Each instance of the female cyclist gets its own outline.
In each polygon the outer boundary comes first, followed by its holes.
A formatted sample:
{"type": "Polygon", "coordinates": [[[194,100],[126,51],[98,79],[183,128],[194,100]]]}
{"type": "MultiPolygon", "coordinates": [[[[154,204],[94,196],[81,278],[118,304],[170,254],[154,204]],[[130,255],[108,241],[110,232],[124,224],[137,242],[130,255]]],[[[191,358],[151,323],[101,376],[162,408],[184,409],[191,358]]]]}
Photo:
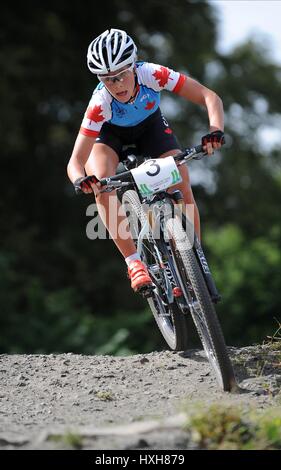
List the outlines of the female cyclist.
{"type": "MultiPolygon", "coordinates": [[[[91,72],[96,75],[100,82],[93,93],[80,128],[67,169],[68,175],[76,190],[82,190],[85,194],[94,192],[99,214],[127,264],[132,288],[137,291],[144,286],[151,284],[151,280],[147,270],[136,251],[136,247],[131,237],[124,239],[112,225],[112,220],[118,224],[124,222],[125,216],[118,201],[114,204],[110,204],[110,197],[118,198],[115,193],[100,193],[98,180],[115,174],[119,161],[119,156],[124,145],[135,144],[140,154],[147,155],[153,158],[165,157],[180,152],[180,146],[170,126],[160,110],[160,91],[165,90],[175,93],[192,102],[205,107],[208,115],[210,132],[202,137],[203,148],[210,155],[224,143],[224,117],[222,101],[215,92],[207,88],[191,78],[161,65],[137,61],[137,48],[131,37],[124,31],[117,29],[111,29],[105,31],[91,42],[88,48],[87,63],[91,72]],[[109,207],[117,207],[116,217],[109,217],[109,207]],[[89,181],[85,175],[96,175],[96,180],[89,181]]],[[[194,224],[196,233],[200,239],[200,221],[198,209],[194,200],[187,167],[183,164],[180,168],[182,182],[174,189],[180,189],[183,194],[185,204],[194,204],[194,224]]]]}

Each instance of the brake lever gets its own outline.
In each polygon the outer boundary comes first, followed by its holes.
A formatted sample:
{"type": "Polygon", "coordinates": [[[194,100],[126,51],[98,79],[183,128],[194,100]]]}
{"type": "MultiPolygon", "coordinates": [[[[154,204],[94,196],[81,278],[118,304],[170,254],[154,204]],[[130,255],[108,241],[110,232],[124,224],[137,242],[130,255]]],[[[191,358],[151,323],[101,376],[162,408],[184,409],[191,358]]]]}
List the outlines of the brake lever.
{"type": "Polygon", "coordinates": [[[122,187],[125,187],[131,185],[131,183],[129,182],[121,182],[120,180],[118,181],[112,181],[109,186],[108,186],[104,189],[100,190],[99,193],[109,192],[113,191],[122,187]]]}
{"type": "Polygon", "coordinates": [[[109,187],[106,188],[98,191],[100,192],[98,193],[107,193],[111,192],[115,190],[115,188],[109,187]]]}
{"type": "Polygon", "coordinates": [[[193,157],[193,160],[201,160],[205,155],[206,157],[207,153],[206,153],[196,156],[193,157]]]}

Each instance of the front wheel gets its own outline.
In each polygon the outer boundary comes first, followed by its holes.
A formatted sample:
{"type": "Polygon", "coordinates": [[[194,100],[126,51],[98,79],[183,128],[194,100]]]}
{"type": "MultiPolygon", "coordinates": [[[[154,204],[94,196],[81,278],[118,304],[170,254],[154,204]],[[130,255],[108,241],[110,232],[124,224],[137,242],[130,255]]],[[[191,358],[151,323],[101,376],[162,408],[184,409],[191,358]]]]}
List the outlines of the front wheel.
{"type": "Polygon", "coordinates": [[[172,218],[167,221],[166,228],[176,268],[181,279],[184,295],[189,306],[190,312],[210,364],[215,374],[220,387],[223,391],[234,391],[237,387],[235,377],[232,366],[226,347],[222,331],[202,273],[192,248],[192,244],[180,221],[176,218],[172,218]]]}

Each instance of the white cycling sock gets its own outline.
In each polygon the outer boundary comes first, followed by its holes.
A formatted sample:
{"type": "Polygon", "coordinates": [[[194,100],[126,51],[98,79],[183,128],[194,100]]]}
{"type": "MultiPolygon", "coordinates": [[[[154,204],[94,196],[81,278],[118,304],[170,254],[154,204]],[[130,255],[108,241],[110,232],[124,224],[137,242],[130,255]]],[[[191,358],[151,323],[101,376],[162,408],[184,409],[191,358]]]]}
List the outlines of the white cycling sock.
{"type": "Polygon", "coordinates": [[[128,266],[129,266],[130,263],[137,260],[141,260],[139,255],[137,252],[125,258],[125,261],[128,266]]]}

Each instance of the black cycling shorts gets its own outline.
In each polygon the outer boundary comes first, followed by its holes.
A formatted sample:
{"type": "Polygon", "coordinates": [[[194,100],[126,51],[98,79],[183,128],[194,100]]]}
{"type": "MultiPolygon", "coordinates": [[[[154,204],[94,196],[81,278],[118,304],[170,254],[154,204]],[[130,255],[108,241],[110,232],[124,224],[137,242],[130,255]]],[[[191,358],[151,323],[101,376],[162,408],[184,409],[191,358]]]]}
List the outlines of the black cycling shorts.
{"type": "Polygon", "coordinates": [[[173,132],[164,116],[161,113],[159,107],[155,112],[139,124],[135,126],[125,127],[112,124],[107,122],[103,124],[99,135],[96,139],[96,143],[104,143],[113,149],[118,155],[120,160],[123,159],[121,154],[124,146],[131,145],[135,146],[138,154],[143,156],[156,158],[168,151],[175,149],[181,149],[176,137],[173,132]]]}

